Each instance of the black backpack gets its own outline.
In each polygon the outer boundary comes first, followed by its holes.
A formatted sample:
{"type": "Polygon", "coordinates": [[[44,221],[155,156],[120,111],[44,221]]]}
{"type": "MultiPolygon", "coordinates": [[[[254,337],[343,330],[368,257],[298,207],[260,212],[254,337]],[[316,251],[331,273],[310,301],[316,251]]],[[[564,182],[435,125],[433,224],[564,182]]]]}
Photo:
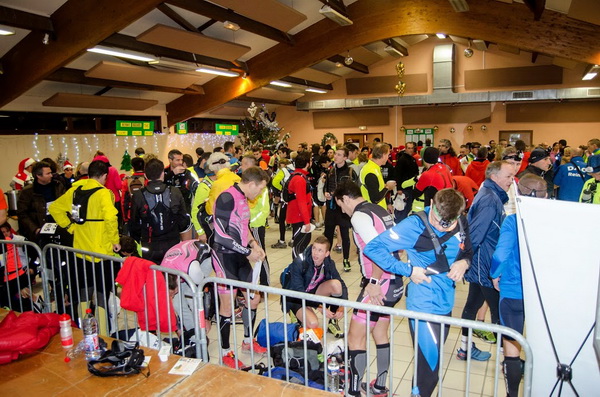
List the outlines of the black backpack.
{"type": "Polygon", "coordinates": [[[290,203],[292,201],[296,199],[296,197],[295,193],[290,192],[289,189],[289,185],[294,176],[298,175],[304,178],[306,182],[306,185],[307,193],[310,193],[310,189],[311,187],[307,177],[305,174],[298,172],[293,172],[284,184],[283,187],[281,196],[283,201],[286,203],[290,203]]]}
{"type": "Polygon", "coordinates": [[[89,200],[92,194],[104,187],[97,187],[92,189],[88,189],[84,190],[82,186],[78,186],[75,190],[73,194],[72,204],[71,208],[71,212],[69,216],[72,222],[81,225],[89,221],[102,221],[105,219],[89,219],[87,216],[87,211],[89,200]]]}
{"type": "Polygon", "coordinates": [[[151,193],[145,187],[141,190],[144,201],[144,208],[142,212],[142,219],[145,221],[148,228],[148,237],[156,237],[164,235],[175,230],[175,217],[173,212],[170,207],[171,205],[171,187],[167,187],[162,193],[158,194],[151,193]]]}

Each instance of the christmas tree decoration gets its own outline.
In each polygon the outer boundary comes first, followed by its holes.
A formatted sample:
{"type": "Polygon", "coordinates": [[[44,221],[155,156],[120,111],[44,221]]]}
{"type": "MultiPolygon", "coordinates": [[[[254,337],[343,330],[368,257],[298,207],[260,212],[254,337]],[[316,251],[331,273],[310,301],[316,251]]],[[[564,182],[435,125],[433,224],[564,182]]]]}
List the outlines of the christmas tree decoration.
{"type": "Polygon", "coordinates": [[[126,171],[130,171],[132,168],[131,161],[131,157],[128,152],[129,151],[125,150],[122,160],[121,164],[120,169],[126,171]]]}
{"type": "Polygon", "coordinates": [[[321,144],[323,147],[327,145],[329,140],[333,139],[333,140],[337,141],[337,138],[333,133],[329,132],[327,133],[325,133],[322,139],[321,144]]]}
{"type": "Polygon", "coordinates": [[[240,133],[239,137],[243,146],[247,148],[261,144],[266,149],[274,150],[280,144],[287,141],[290,136],[290,133],[284,133],[284,129],[279,126],[276,120],[276,112],[269,113],[264,104],[259,110],[253,101],[248,110],[249,116],[240,122],[240,133]]]}
{"type": "Polygon", "coordinates": [[[59,153],[56,159],[57,167],[57,169],[61,172],[63,172],[63,166],[66,160],[67,162],[68,158],[60,152],[59,153]]]}

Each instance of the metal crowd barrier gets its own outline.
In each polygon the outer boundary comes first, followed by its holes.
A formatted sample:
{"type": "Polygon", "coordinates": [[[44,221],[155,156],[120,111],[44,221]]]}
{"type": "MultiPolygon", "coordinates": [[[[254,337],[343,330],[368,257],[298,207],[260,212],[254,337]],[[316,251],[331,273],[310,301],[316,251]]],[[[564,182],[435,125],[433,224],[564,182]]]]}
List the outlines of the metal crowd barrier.
{"type": "MultiPolygon", "coordinates": [[[[390,365],[388,373],[388,387],[391,394],[399,384],[394,385],[395,376],[394,369],[394,330],[402,318],[438,323],[451,326],[468,328],[468,347],[465,373],[466,377],[465,396],[470,394],[471,357],[470,352],[474,329],[497,333],[498,342],[495,349],[495,362],[493,396],[498,395],[498,385],[501,366],[500,361],[502,336],[512,337],[520,344],[525,355],[523,389],[524,396],[529,397],[531,393],[533,358],[531,349],[524,336],[509,328],[499,325],[386,307],[327,297],[226,279],[212,277],[204,279],[204,285],[212,284],[215,292],[219,284],[229,289],[233,313],[235,295],[232,290],[239,289],[249,294],[255,291],[263,295],[263,301],[259,306],[264,308],[264,317],[259,316],[257,311],[257,322],[263,317],[268,324],[271,320],[268,307],[269,296],[280,296],[282,301],[285,344],[283,357],[288,357],[287,327],[291,326],[287,306],[289,298],[301,299],[302,309],[305,313],[307,300],[319,302],[322,306],[329,305],[344,307],[344,315],[340,325],[344,333],[344,367],[348,369],[348,341],[347,337],[352,310],[357,309],[366,312],[368,319],[372,313],[380,313],[390,316],[389,336],[390,344],[390,365]]],[[[325,358],[323,378],[326,386],[326,349],[329,340],[336,339],[327,333],[328,319],[322,316],[323,341],[322,342],[325,358]]],[[[437,386],[437,395],[442,396],[444,373],[444,354],[440,354],[439,365],[439,380],[437,386]]],[[[369,320],[365,323],[367,343],[366,347],[368,364],[373,362],[373,356],[370,345],[371,326],[369,320]]],[[[415,321],[414,340],[414,380],[417,373],[417,354],[419,321],[415,321]]],[[[232,314],[232,347],[237,358],[239,342],[234,321],[235,314],[232,314]]],[[[307,343],[304,337],[304,372],[305,386],[308,386],[307,343]]],[[[440,352],[444,352],[444,337],[445,327],[442,326],[440,332],[440,352]]],[[[250,367],[254,368],[258,361],[255,353],[250,350],[250,367]]],[[[271,356],[269,327],[266,327],[267,345],[267,357],[271,356]]],[[[219,348],[219,364],[222,365],[221,336],[217,329],[219,348]]],[[[363,379],[368,386],[371,382],[369,366],[363,379]]],[[[289,366],[286,359],[286,380],[290,380],[289,366]]],[[[348,385],[348,371],[344,371],[344,384],[348,385]]],[[[216,312],[216,324],[220,321],[218,302],[216,312]]],[[[268,376],[271,377],[271,366],[267,365],[268,376]]],[[[199,291],[203,291],[203,285],[199,285],[199,291]]],[[[250,337],[255,338],[253,328],[250,337]]]]}

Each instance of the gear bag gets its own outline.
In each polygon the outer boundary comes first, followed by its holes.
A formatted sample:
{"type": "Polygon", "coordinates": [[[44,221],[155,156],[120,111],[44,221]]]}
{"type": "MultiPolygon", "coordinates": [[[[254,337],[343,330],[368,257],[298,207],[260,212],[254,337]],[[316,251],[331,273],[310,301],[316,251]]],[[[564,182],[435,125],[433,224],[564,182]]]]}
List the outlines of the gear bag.
{"type": "Polygon", "coordinates": [[[170,207],[171,205],[171,188],[167,187],[161,194],[155,194],[150,192],[145,188],[142,189],[142,195],[144,199],[144,209],[142,212],[142,219],[145,221],[148,228],[148,237],[159,237],[175,230],[174,215],[170,207]]]}
{"type": "Polygon", "coordinates": [[[88,189],[84,190],[82,185],[80,186],[74,191],[73,196],[71,210],[69,216],[72,222],[81,225],[89,221],[102,221],[105,219],[91,219],[87,217],[87,212],[89,200],[92,195],[97,191],[104,188],[102,187],[97,187],[92,189],[88,189]]]}

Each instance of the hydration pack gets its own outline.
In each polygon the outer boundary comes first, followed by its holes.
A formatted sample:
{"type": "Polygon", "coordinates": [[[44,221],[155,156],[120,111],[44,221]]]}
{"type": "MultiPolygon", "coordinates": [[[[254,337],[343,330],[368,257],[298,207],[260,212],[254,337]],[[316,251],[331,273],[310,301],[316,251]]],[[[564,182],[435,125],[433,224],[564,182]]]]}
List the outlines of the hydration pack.
{"type": "Polygon", "coordinates": [[[91,219],[87,217],[87,213],[89,200],[92,195],[97,191],[104,187],[97,187],[92,189],[88,189],[84,190],[82,185],[80,186],[74,191],[73,196],[70,217],[73,223],[79,224],[81,225],[89,221],[102,221],[105,219],[91,219]]]}

